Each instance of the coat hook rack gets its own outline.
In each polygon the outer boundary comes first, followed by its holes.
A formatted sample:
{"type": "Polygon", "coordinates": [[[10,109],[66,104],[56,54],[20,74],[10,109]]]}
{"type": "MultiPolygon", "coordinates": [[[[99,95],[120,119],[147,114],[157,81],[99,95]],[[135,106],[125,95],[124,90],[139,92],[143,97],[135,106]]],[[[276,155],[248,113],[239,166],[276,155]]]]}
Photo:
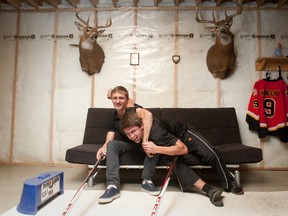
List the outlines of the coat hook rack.
{"type": "Polygon", "coordinates": [[[256,66],[256,71],[262,71],[266,69],[267,67],[271,70],[274,71],[278,71],[278,67],[280,66],[282,71],[288,71],[288,58],[282,57],[261,57],[256,60],[255,68],[256,66]]]}

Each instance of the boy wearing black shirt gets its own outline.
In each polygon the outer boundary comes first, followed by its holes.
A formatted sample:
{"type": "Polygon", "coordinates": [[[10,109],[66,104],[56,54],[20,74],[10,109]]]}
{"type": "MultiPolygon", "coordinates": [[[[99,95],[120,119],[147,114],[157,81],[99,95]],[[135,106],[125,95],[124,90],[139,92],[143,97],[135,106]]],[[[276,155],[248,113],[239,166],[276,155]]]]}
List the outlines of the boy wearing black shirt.
{"type": "Polygon", "coordinates": [[[125,114],[121,120],[121,127],[126,136],[135,143],[140,144],[142,143],[143,148],[146,153],[155,155],[160,154],[171,156],[179,156],[175,166],[175,172],[184,190],[194,185],[199,189],[207,193],[212,203],[216,206],[223,206],[222,200],[220,200],[221,193],[207,184],[188,166],[182,161],[182,155],[191,154],[196,155],[200,160],[214,168],[220,180],[220,182],[224,189],[237,195],[244,194],[243,190],[236,182],[234,178],[228,170],[222,158],[215,148],[201,135],[193,129],[193,127],[185,123],[180,123],[173,121],[166,121],[155,119],[153,121],[152,127],[150,132],[149,141],[142,141],[143,133],[143,124],[140,117],[132,113],[125,114]]]}

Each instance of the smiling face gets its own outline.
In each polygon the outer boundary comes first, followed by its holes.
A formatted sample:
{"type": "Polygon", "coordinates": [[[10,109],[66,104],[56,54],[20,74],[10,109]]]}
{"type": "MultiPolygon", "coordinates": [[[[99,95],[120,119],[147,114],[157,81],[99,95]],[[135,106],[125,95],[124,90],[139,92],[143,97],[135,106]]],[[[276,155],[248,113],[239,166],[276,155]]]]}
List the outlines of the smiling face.
{"type": "Polygon", "coordinates": [[[124,92],[118,91],[116,92],[112,92],[111,97],[111,98],[113,105],[117,112],[125,111],[125,109],[127,105],[128,101],[128,97],[126,96],[124,92]]]}
{"type": "Polygon", "coordinates": [[[123,130],[125,134],[129,139],[135,143],[140,143],[142,139],[143,135],[143,125],[139,127],[137,126],[131,126],[124,129],[123,130]]]}

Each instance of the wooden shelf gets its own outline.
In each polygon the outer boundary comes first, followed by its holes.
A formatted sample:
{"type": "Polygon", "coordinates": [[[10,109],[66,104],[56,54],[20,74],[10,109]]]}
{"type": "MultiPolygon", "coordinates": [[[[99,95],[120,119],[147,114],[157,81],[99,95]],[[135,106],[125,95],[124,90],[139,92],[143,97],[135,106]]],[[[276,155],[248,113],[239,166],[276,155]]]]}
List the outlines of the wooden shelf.
{"type": "Polygon", "coordinates": [[[280,66],[282,71],[287,71],[288,69],[288,58],[282,57],[261,57],[263,58],[258,58],[256,61],[256,70],[258,71],[267,70],[265,69],[274,70],[278,70],[278,68],[276,67],[280,66]]]}

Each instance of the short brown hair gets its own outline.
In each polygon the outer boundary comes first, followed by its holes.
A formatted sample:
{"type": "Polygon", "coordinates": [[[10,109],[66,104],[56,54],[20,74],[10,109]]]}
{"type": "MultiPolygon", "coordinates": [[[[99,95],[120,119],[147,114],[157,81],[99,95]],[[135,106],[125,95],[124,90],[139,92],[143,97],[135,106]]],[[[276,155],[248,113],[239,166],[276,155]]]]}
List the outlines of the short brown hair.
{"type": "Polygon", "coordinates": [[[142,119],[136,114],[138,113],[132,112],[127,112],[129,113],[125,113],[125,114],[122,118],[120,124],[121,129],[123,130],[129,127],[131,127],[135,126],[140,127],[143,125],[142,119]]]}
{"type": "Polygon", "coordinates": [[[125,87],[121,86],[117,86],[113,88],[111,92],[111,98],[113,94],[113,93],[120,92],[124,94],[127,99],[129,98],[129,93],[127,89],[125,87]]]}

